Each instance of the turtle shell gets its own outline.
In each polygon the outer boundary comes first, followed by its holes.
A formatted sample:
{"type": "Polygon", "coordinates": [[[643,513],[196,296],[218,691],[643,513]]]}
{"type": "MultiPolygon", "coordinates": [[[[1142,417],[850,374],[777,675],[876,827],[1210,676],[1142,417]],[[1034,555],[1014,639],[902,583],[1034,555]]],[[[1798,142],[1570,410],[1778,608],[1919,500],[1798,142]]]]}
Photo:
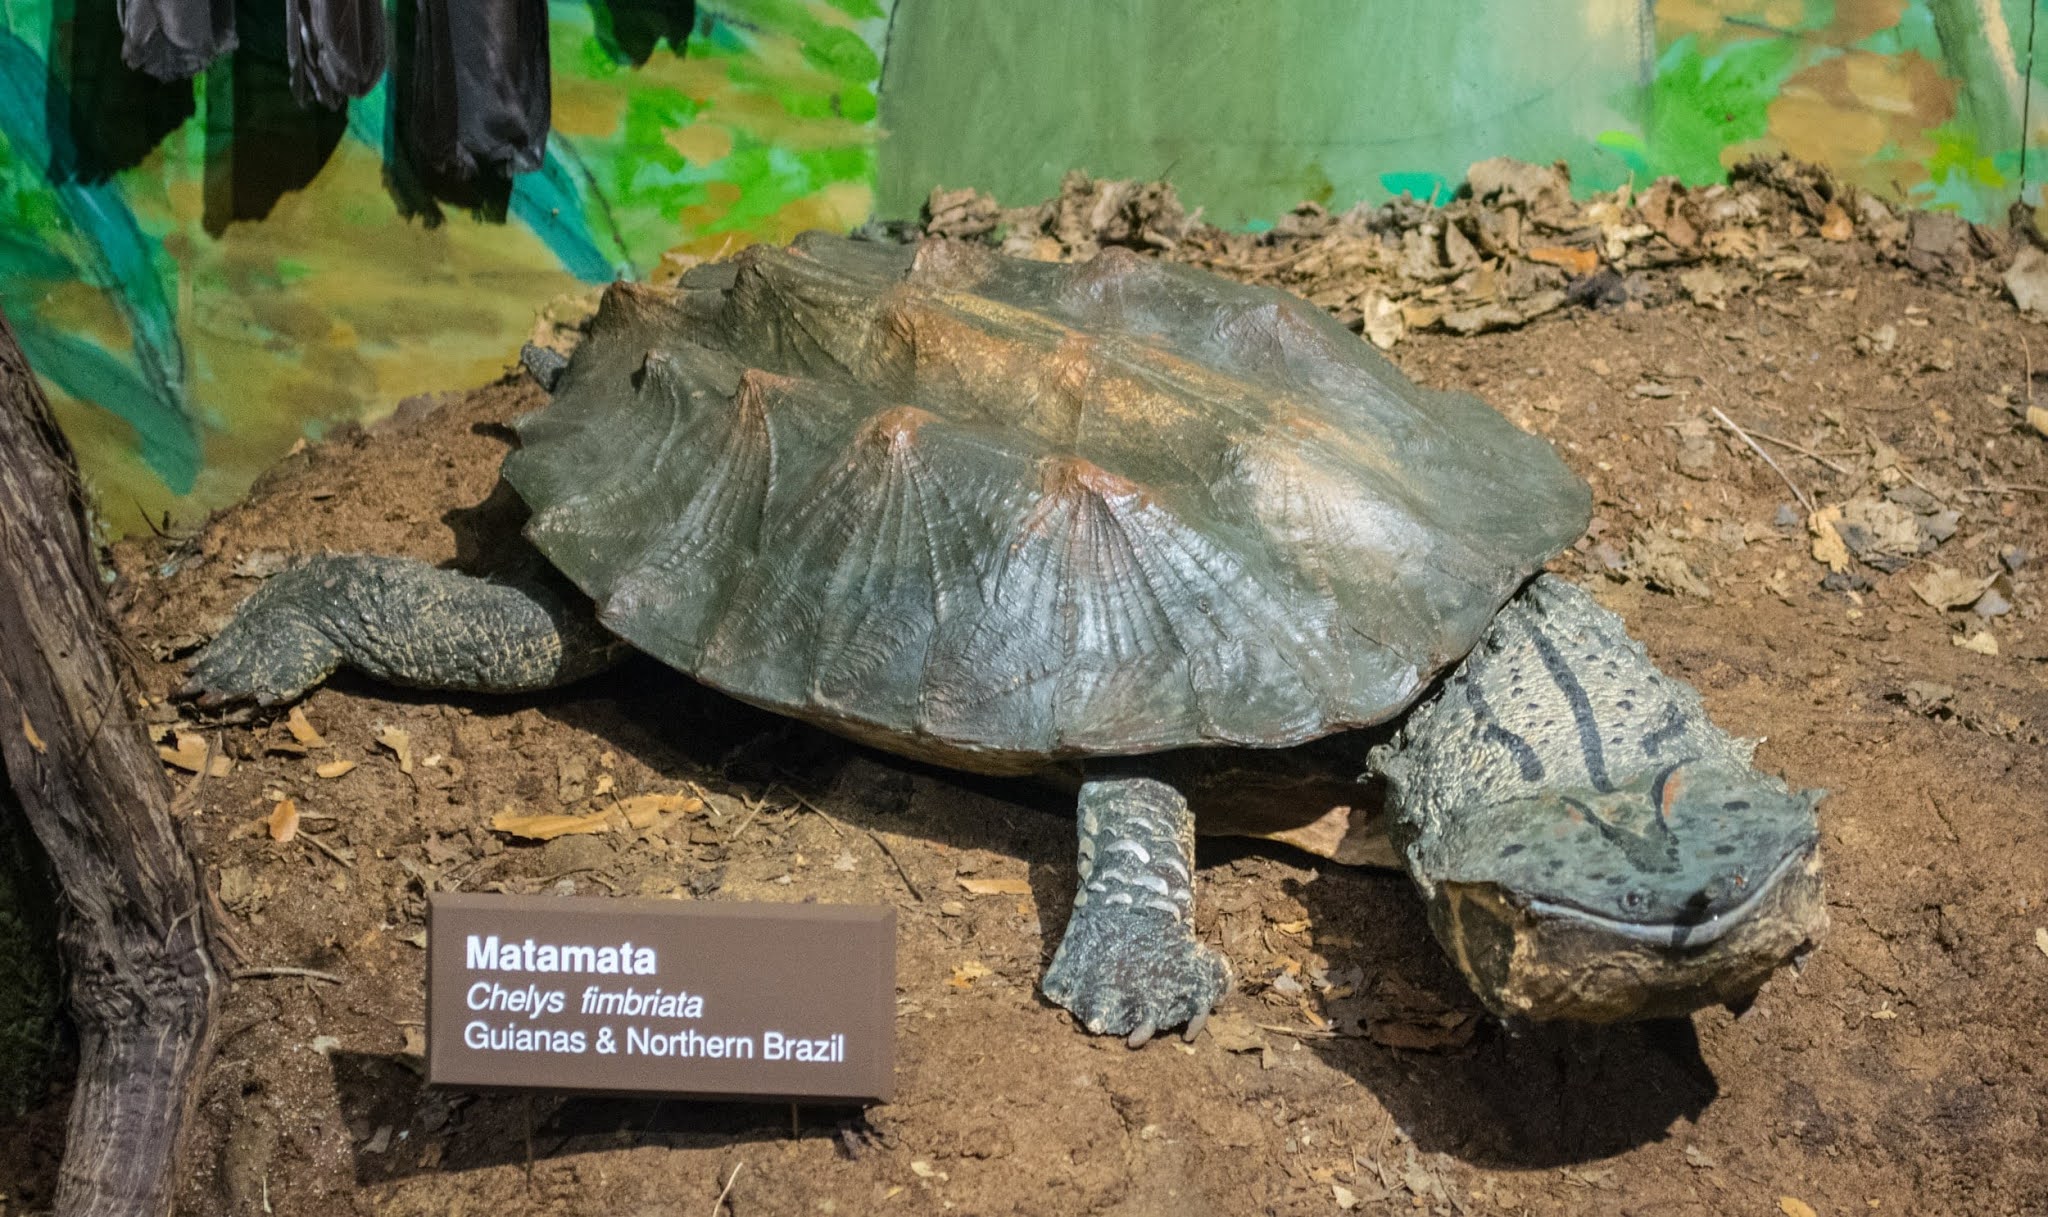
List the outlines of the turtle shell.
{"type": "Polygon", "coordinates": [[[725,692],[906,754],[997,773],[1071,756],[1142,753],[1196,745],[1284,746],[1385,719],[1406,707],[1436,672],[1468,651],[1507,596],[1586,525],[1589,491],[1550,448],[1469,395],[1423,390],[1335,320],[1297,297],[1111,249],[1085,264],[1037,263],[943,241],[906,248],[810,233],[789,247],[758,246],[686,274],[677,289],[614,285],[545,409],[525,418],[503,474],[533,509],[527,536],[598,604],[604,624],[637,647],[725,692]]]}

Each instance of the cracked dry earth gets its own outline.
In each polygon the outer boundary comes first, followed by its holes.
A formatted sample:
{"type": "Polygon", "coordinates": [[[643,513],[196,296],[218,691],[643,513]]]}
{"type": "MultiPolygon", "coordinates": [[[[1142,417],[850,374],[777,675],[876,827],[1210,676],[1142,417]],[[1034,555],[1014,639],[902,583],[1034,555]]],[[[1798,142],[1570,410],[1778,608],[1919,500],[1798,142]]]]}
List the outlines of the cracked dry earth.
{"type": "MultiPolygon", "coordinates": [[[[1129,1049],[1082,1034],[1033,987],[1071,903],[1073,820],[1060,795],[918,768],[727,702],[646,661],[546,696],[505,699],[398,693],[344,677],[306,702],[310,747],[280,722],[187,725],[232,762],[205,780],[177,770],[183,810],[246,966],[296,965],[339,978],[261,977],[234,983],[184,1161],[181,1211],[192,1214],[1219,1213],[2038,1214],[2048,1210],[2048,780],[2041,747],[2048,734],[2048,441],[2015,417],[2032,392],[2022,340],[2044,336],[1988,291],[1881,266],[1851,245],[1710,311],[1689,304],[1560,311],[1512,333],[1412,336],[1393,356],[1426,384],[1470,387],[1555,444],[1596,489],[1595,530],[1559,564],[1623,615],[1662,665],[1699,685],[1719,722],[1765,742],[1763,764],[1833,794],[1821,808],[1832,932],[1800,973],[1780,973],[1746,1012],[1608,1030],[1508,1027],[1489,1021],[1440,958],[1403,876],[1333,866],[1275,845],[1202,842],[1199,929],[1233,958],[1241,980],[1201,1039],[1129,1049]],[[429,889],[889,903],[899,915],[899,1066],[896,1101],[867,1111],[435,1093],[420,1082],[424,893],[429,889]],[[1785,481],[1715,418],[1788,441],[1765,449],[1817,507],[1898,502],[1917,521],[1955,512],[1920,551],[1830,572],[1785,481]],[[689,795],[648,828],[532,843],[490,829],[501,811],[590,811],[642,792],[689,795]],[[1998,596],[1937,608],[1920,591],[1943,569],[1998,596]],[[299,835],[282,843],[254,823],[288,797],[300,813],[299,835]]],[[[493,484],[508,417],[540,404],[536,390],[514,380],[405,407],[392,421],[297,452],[189,542],[122,544],[118,594],[158,695],[180,679],[177,660],[287,553],[375,549],[485,569],[518,510],[493,484]]],[[[61,1108],[50,1107],[22,1138],[34,1150],[0,1171],[6,1213],[46,1206],[61,1108]]]]}

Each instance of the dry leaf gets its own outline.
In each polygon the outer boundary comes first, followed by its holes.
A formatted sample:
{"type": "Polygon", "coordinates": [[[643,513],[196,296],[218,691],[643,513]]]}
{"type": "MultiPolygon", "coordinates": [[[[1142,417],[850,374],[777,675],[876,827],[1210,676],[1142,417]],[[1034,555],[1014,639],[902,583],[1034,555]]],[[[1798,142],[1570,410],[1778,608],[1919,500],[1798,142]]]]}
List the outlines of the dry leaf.
{"type": "Polygon", "coordinates": [[[2048,408],[2030,405],[2026,412],[2026,422],[2038,433],[2048,437],[2048,408]]]}
{"type": "Polygon", "coordinates": [[[1374,291],[1368,294],[1361,304],[1363,334],[1377,347],[1383,351],[1393,348],[1405,335],[1406,325],[1401,306],[1374,291]]]}
{"type": "Polygon", "coordinates": [[[409,775],[414,772],[414,763],[411,752],[409,733],[402,729],[390,726],[380,726],[377,731],[376,742],[393,752],[397,758],[401,772],[409,775]]]}
{"type": "Polygon", "coordinates": [[[1999,647],[1995,636],[1989,630],[1982,630],[1967,637],[1956,635],[1951,636],[1951,644],[1985,656],[1995,656],[1999,654],[1999,647]]]}
{"type": "Polygon", "coordinates": [[[319,748],[327,746],[327,740],[310,724],[301,707],[293,706],[285,723],[294,740],[308,748],[319,748]]]}
{"type": "Polygon", "coordinates": [[[2035,934],[2035,943],[2037,947],[2044,955],[2048,955],[2048,927],[2037,927],[2035,934]]]}
{"type": "Polygon", "coordinates": [[[1360,1201],[1354,1192],[1339,1184],[1331,1183],[1333,1198],[1338,1207],[1342,1210],[1349,1211],[1358,1207],[1360,1201]]]}
{"type": "Polygon", "coordinates": [[[980,895],[1008,894],[1017,895],[1031,895],[1031,888],[1027,879],[995,879],[961,878],[957,881],[963,889],[973,894],[980,895]]]}
{"type": "MultiPolygon", "coordinates": [[[[1865,496],[1840,505],[1840,517],[1831,525],[1846,547],[1860,562],[1888,573],[1901,571],[1917,557],[1930,552],[1954,533],[1958,514],[1939,510],[1926,517],[1890,498],[1880,499],[1865,496]]],[[[1873,462],[1879,467],[1897,462],[1896,450],[1885,445],[1873,454],[1873,462]]]]}
{"type": "Polygon", "coordinates": [[[35,730],[25,710],[21,717],[21,728],[24,737],[33,750],[39,754],[47,753],[47,747],[45,743],[35,730]]]}
{"type": "Polygon", "coordinates": [[[161,759],[185,771],[197,774],[203,770],[213,777],[225,776],[232,770],[232,762],[227,756],[214,754],[204,738],[196,734],[180,732],[175,734],[176,747],[158,746],[161,759]]]}
{"type": "Polygon", "coordinates": [[[960,965],[946,982],[948,986],[963,990],[971,988],[976,980],[991,974],[991,970],[978,962],[970,961],[960,965]]]}
{"type": "Polygon", "coordinates": [[[288,842],[297,835],[299,823],[299,813],[294,800],[286,797],[275,805],[266,822],[268,831],[272,840],[281,843],[288,842]]]}
{"type": "Polygon", "coordinates": [[[1274,928],[1283,933],[1291,935],[1298,935],[1307,930],[1311,923],[1307,918],[1274,924],[1274,928]]]}
{"type": "Polygon", "coordinates": [[[1847,547],[1836,527],[1842,516],[1842,506],[1832,505],[1815,512],[1809,517],[1808,526],[1813,537],[1812,556],[1836,573],[1847,572],[1851,563],[1851,557],[1847,547]]]}
{"type": "Polygon", "coordinates": [[[2029,243],[2022,243],[2018,254],[2003,275],[2003,281],[2012,299],[2022,312],[2038,315],[2048,312],[2048,254],[2029,243]]]}
{"type": "Polygon", "coordinates": [[[197,773],[204,767],[209,749],[200,737],[178,732],[174,737],[175,745],[159,745],[157,750],[162,760],[189,772],[197,773]]]}
{"type": "Polygon", "coordinates": [[[1923,576],[1912,583],[1913,590],[1926,603],[1939,609],[1950,609],[1972,605],[1997,578],[1996,574],[1980,577],[1966,576],[1952,568],[1936,564],[1923,576]]]}
{"type": "Polygon", "coordinates": [[[1718,269],[1710,266],[1703,266],[1682,272],[1679,277],[1680,285],[1695,304],[1717,310],[1725,310],[1729,295],[1737,285],[1718,269]]]}
{"type": "Polygon", "coordinates": [[[349,760],[339,759],[318,765],[315,769],[316,776],[325,779],[338,778],[353,770],[356,766],[356,762],[349,760]]]}
{"type": "Polygon", "coordinates": [[[1695,573],[1679,543],[1667,534],[1660,532],[1639,534],[1631,540],[1629,551],[1629,571],[1643,582],[1674,593],[1681,591],[1704,600],[1713,600],[1713,588],[1695,573]]]}
{"type": "Polygon", "coordinates": [[[1558,266],[1575,275],[1587,275],[1598,269],[1600,262],[1599,252],[1595,250],[1561,246],[1542,246],[1529,249],[1525,255],[1532,261],[1558,266]]]}
{"type": "Polygon", "coordinates": [[[523,814],[509,808],[493,817],[490,825],[494,830],[525,839],[544,841],[567,835],[586,835],[644,829],[656,826],[663,814],[692,812],[703,809],[703,801],[693,796],[680,794],[647,794],[621,800],[606,810],[581,814],[523,814]]]}
{"type": "Polygon", "coordinates": [[[523,814],[508,810],[493,817],[490,824],[494,830],[525,839],[544,841],[567,835],[604,833],[612,829],[609,813],[603,812],[576,815],[562,814],[523,814]]]}
{"type": "Polygon", "coordinates": [[[1259,1051],[1266,1046],[1266,1039],[1249,1017],[1237,1012],[1221,1012],[1211,1016],[1205,1025],[1205,1032],[1218,1048],[1224,1051],[1236,1053],[1259,1051]]]}
{"type": "Polygon", "coordinates": [[[1778,1206],[1784,1217],[1819,1217],[1813,1207],[1801,1200],[1791,1196],[1780,1196],[1778,1206]]]}
{"type": "Polygon", "coordinates": [[[694,796],[681,794],[645,794],[618,800],[608,815],[632,829],[644,829],[656,826],[663,814],[684,814],[703,810],[704,802],[694,796]]]}
{"type": "Polygon", "coordinates": [[[1842,242],[1850,240],[1854,234],[1854,226],[1848,215],[1838,203],[1830,202],[1825,207],[1818,233],[1825,239],[1834,242],[1842,242]]]}

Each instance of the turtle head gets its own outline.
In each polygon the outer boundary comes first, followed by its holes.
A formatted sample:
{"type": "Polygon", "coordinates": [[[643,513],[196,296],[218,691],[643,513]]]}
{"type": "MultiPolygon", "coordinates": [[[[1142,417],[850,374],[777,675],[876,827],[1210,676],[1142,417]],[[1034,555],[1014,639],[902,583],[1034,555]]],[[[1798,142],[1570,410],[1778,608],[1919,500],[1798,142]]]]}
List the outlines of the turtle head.
{"type": "Polygon", "coordinates": [[[1719,761],[1673,761],[1602,789],[1545,790],[1446,817],[1440,837],[1418,839],[1408,850],[1431,901],[1431,921],[1451,956],[1488,1006],[1505,1015],[1601,1022],[1686,1013],[1705,1004],[1742,1001],[1774,970],[1814,940],[1825,923],[1816,853],[1818,792],[1798,792],[1748,766],[1719,761]]]}

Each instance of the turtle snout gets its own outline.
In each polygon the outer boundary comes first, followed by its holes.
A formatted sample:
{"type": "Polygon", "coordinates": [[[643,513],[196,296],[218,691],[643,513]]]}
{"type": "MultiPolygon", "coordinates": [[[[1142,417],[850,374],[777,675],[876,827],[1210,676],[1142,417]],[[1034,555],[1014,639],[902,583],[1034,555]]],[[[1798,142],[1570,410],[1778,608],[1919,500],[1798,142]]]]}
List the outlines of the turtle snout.
{"type": "Polygon", "coordinates": [[[1671,1015],[1744,996],[1826,925],[1817,860],[1816,794],[1788,790],[1781,782],[1741,766],[1674,766],[1593,789],[1560,789],[1462,810],[1432,826],[1406,848],[1410,866],[1430,901],[1432,924],[1450,956],[1489,1007],[1503,1014],[1597,1022],[1671,1015]]]}
{"type": "Polygon", "coordinates": [[[1618,898],[1619,909],[1625,919],[1639,921],[1649,919],[1662,905],[1666,914],[1664,919],[1678,926],[1702,924],[1741,904],[1754,891],[1750,875],[1744,870],[1728,870],[1710,875],[1689,897],[1673,898],[1648,886],[1632,886],[1618,898]]]}
{"type": "Polygon", "coordinates": [[[1469,809],[1441,832],[1418,859],[1422,874],[1496,885],[1506,898],[1523,904],[1573,909],[1659,934],[1708,925],[1745,906],[1792,858],[1810,856],[1817,838],[1814,798],[1753,771],[1674,766],[1604,790],[1558,790],[1490,807],[1469,809]]]}

